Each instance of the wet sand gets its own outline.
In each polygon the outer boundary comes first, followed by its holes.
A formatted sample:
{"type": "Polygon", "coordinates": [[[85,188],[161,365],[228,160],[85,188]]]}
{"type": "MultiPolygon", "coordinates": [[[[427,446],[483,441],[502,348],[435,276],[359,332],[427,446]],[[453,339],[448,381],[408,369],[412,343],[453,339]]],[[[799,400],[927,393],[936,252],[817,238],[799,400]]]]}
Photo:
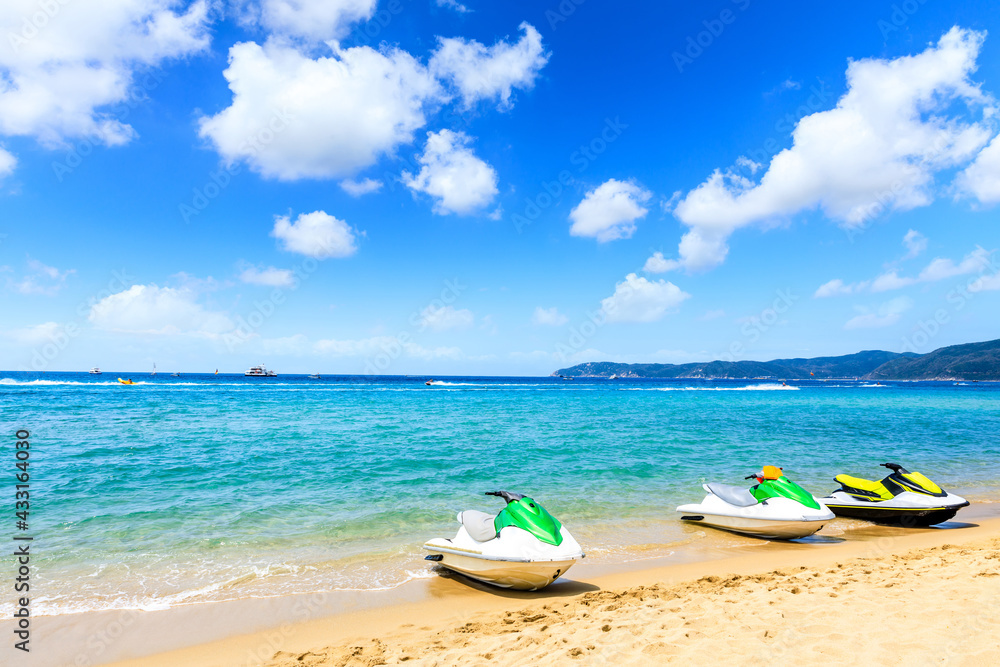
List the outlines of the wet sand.
{"type": "Polygon", "coordinates": [[[122,613],[131,613],[131,621],[95,655],[87,654],[82,664],[100,664],[115,659],[134,667],[269,665],[485,664],[645,664],[705,658],[741,664],[782,656],[806,663],[854,662],[859,655],[878,655],[885,664],[1000,664],[1000,518],[969,519],[922,531],[854,523],[807,543],[747,542],[747,546],[725,549],[713,559],[678,563],[659,559],[597,574],[580,564],[564,579],[538,594],[501,591],[446,574],[389,591],[307,595],[190,606],[159,612],[111,612],[50,619],[63,624],[59,644],[93,645],[95,622],[106,630],[122,613]]]}

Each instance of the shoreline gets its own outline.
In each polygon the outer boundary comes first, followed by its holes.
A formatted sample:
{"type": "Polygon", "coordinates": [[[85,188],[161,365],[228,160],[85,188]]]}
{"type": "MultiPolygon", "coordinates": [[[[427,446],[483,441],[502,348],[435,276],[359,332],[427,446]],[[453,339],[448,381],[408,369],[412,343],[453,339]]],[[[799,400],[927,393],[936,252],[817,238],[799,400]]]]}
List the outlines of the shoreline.
{"type": "Polygon", "coordinates": [[[60,651],[45,650],[52,662],[37,653],[25,664],[107,664],[154,667],[177,664],[206,665],[240,665],[265,664],[277,651],[300,651],[390,634],[434,619],[428,630],[412,631],[420,635],[459,626],[474,614],[492,614],[536,607],[559,600],[577,601],[592,594],[694,580],[700,577],[732,574],[747,575],[783,567],[816,566],[821,563],[870,556],[882,556],[945,543],[963,543],[1000,535],[1000,519],[996,503],[987,503],[939,528],[911,530],[855,523],[840,537],[822,537],[821,541],[809,543],[777,543],[748,539],[744,545],[702,548],[689,553],[621,563],[589,564],[584,561],[575,566],[570,580],[561,580],[539,593],[521,593],[490,588],[447,573],[412,581],[388,590],[339,591],[191,604],[158,611],[118,610],[35,618],[33,636],[39,649],[60,645],[60,651]]]}

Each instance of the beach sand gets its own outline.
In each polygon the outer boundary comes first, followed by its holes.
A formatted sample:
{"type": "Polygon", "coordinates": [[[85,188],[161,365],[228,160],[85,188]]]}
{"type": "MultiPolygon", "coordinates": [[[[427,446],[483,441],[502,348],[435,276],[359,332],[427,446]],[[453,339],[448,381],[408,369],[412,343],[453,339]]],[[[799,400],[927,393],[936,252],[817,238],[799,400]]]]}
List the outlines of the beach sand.
{"type": "Polygon", "coordinates": [[[648,664],[700,661],[747,664],[786,659],[803,665],[840,663],[1000,665],[1000,519],[993,518],[949,530],[905,530],[873,526],[854,531],[853,539],[823,544],[762,543],[728,558],[609,574],[582,582],[561,582],[538,594],[490,591],[459,577],[437,577],[430,598],[320,618],[120,663],[136,667],[267,664],[282,667],[399,664],[425,665],[648,664]]]}

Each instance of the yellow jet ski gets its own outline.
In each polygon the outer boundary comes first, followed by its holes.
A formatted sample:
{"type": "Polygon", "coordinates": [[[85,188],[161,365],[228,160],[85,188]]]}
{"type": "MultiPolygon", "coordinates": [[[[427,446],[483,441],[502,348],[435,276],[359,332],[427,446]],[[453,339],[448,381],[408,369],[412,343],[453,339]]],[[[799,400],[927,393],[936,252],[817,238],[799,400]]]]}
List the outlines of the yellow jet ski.
{"type": "Polygon", "coordinates": [[[118,382],[125,385],[131,385],[135,384],[133,380],[129,379],[126,379],[118,378],[118,382]]]}
{"type": "Polygon", "coordinates": [[[971,504],[962,497],[949,493],[919,472],[911,472],[896,463],[885,463],[881,466],[893,471],[879,482],[843,474],[837,475],[834,480],[842,486],[827,497],[818,499],[838,516],[866,519],[874,522],[898,524],[905,526],[930,526],[947,521],[955,516],[959,509],[971,504]]]}

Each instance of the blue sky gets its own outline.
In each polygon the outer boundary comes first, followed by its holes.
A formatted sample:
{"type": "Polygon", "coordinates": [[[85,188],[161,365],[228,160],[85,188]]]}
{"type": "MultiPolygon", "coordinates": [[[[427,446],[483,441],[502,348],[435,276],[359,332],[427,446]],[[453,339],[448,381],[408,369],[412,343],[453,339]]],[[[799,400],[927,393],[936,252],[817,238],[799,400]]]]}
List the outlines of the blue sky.
{"type": "Polygon", "coordinates": [[[100,5],[15,0],[0,8],[0,298],[0,368],[15,370],[121,370],[240,371],[260,361],[281,372],[539,375],[589,360],[675,362],[845,354],[868,348],[925,352],[949,344],[997,338],[1000,297],[1000,121],[1000,8],[994,3],[852,2],[817,6],[744,0],[708,3],[484,3],[435,0],[248,0],[231,3],[95,0],[100,5]]]}

